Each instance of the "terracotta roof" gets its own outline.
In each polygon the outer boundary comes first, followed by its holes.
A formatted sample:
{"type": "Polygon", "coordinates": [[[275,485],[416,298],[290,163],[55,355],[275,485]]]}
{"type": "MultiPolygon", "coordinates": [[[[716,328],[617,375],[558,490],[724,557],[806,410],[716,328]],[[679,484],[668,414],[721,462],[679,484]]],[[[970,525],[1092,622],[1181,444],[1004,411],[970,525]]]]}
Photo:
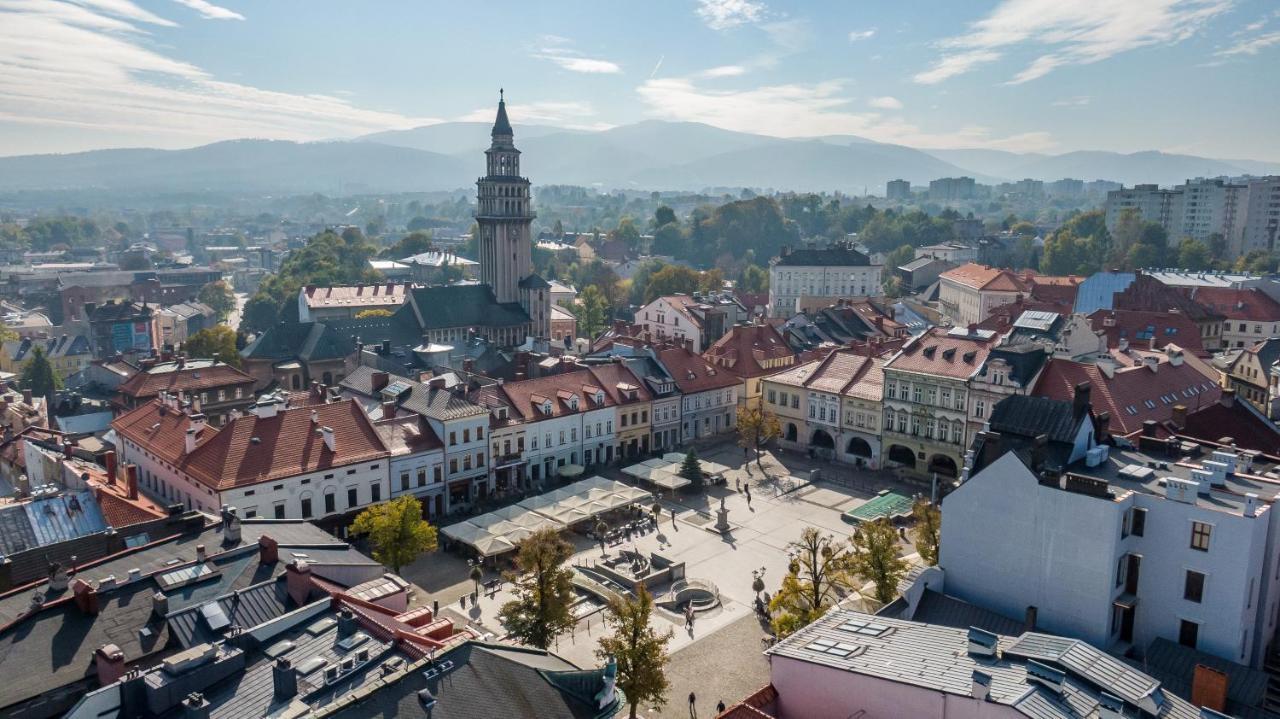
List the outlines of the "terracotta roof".
{"type": "Polygon", "coordinates": [[[262,418],[249,414],[233,419],[220,429],[207,426],[199,433],[194,451],[189,454],[185,452],[185,434],[191,420],[185,412],[165,406],[160,399],[147,403],[117,418],[111,425],[115,430],[211,488],[221,490],[372,460],[389,454],[377,431],[356,402],[349,400],[307,407],[280,409],[274,417],[262,418]],[[317,431],[321,426],[334,429],[336,451],[330,451],[317,431]]]}
{"type": "Polygon", "coordinates": [[[994,291],[1028,291],[1025,283],[1010,271],[1002,269],[989,267],[974,263],[967,263],[941,274],[939,278],[950,280],[974,289],[994,291]]]}
{"type": "Polygon", "coordinates": [[[1205,406],[1198,410],[1188,412],[1184,426],[1178,429],[1171,420],[1163,424],[1164,432],[1216,443],[1228,437],[1238,448],[1256,450],[1272,456],[1280,455],[1280,428],[1260,415],[1249,403],[1232,399],[1229,406],[1224,400],[1205,406]]]}
{"type": "Polygon", "coordinates": [[[765,364],[782,360],[794,361],[794,354],[788,343],[773,326],[766,324],[752,325],[736,325],[723,337],[717,341],[704,353],[704,357],[718,366],[740,377],[757,377],[776,372],[780,367],[765,364]]]}
{"type": "Polygon", "coordinates": [[[402,304],[406,300],[409,285],[400,283],[383,283],[374,285],[339,286],[327,287],[307,286],[303,292],[307,306],[311,308],[346,307],[382,307],[402,304]]]}
{"type": "Polygon", "coordinates": [[[808,388],[816,391],[843,395],[873,401],[881,401],[883,396],[883,370],[885,361],[877,357],[870,357],[851,349],[840,349],[829,352],[825,358],[809,362],[768,378],[768,381],[808,388]]]}
{"type": "Polygon", "coordinates": [[[1064,306],[1056,303],[1043,301],[1035,301],[1024,298],[1020,298],[1016,301],[1000,305],[993,309],[988,317],[976,326],[980,329],[987,329],[1002,334],[1012,328],[1014,322],[1026,311],[1035,311],[1052,312],[1061,314],[1070,312],[1071,305],[1064,306]]]}
{"type": "Polygon", "coordinates": [[[620,405],[651,401],[652,396],[644,382],[639,378],[624,364],[620,362],[613,362],[609,364],[593,366],[588,369],[598,385],[608,394],[615,404],[620,405]],[[636,390],[635,399],[629,399],[624,395],[622,390],[628,386],[636,390]]]}
{"type": "Polygon", "coordinates": [[[1182,289],[1194,301],[1230,320],[1262,322],[1273,322],[1280,321],[1280,304],[1265,293],[1255,288],[1195,287],[1182,289]]]}
{"type": "Polygon", "coordinates": [[[1146,274],[1137,274],[1131,284],[1123,290],[1114,294],[1112,305],[1113,309],[1139,310],[1165,312],[1176,310],[1188,316],[1192,321],[1197,323],[1221,319],[1222,315],[1192,299],[1177,289],[1168,286],[1146,274]]]}
{"type": "Polygon", "coordinates": [[[985,338],[950,333],[946,328],[932,328],[908,344],[886,364],[886,369],[922,373],[963,379],[972,376],[982,367],[995,343],[995,335],[985,338]]]}
{"type": "Polygon", "coordinates": [[[1127,340],[1130,345],[1136,348],[1150,348],[1153,338],[1157,349],[1172,343],[1195,354],[1204,354],[1199,327],[1191,319],[1180,313],[1131,310],[1115,310],[1099,309],[1088,316],[1093,330],[1105,332],[1109,348],[1117,348],[1121,339],[1127,340]]]}
{"type": "Polygon", "coordinates": [[[434,449],[442,448],[444,444],[427,422],[417,415],[408,415],[385,420],[374,423],[383,443],[393,456],[397,456],[428,451],[434,449]]]}
{"type": "Polygon", "coordinates": [[[1064,305],[1069,309],[1074,306],[1079,286],[1085,278],[1073,275],[1063,276],[1051,276],[1037,275],[1029,278],[1029,288],[1031,297],[1036,300],[1064,305]]]}
{"type": "Polygon", "coordinates": [[[668,347],[657,352],[657,358],[672,377],[680,391],[686,394],[730,387],[738,384],[740,380],[736,375],[722,369],[719,370],[702,357],[684,348],[668,347]]]}
{"type": "MultiPolygon", "coordinates": [[[[1193,356],[1184,355],[1179,363],[1172,362],[1166,353],[1138,352],[1132,351],[1127,354],[1113,353],[1124,362],[1110,376],[1096,363],[1085,363],[1056,359],[1051,360],[1041,375],[1033,394],[1050,398],[1069,401],[1073,398],[1075,385],[1088,382],[1092,385],[1091,401],[1096,413],[1110,412],[1110,427],[1113,433],[1127,435],[1141,430],[1143,421],[1150,420],[1161,422],[1170,419],[1173,405],[1182,404],[1193,410],[1219,401],[1222,389],[1216,383],[1215,371],[1193,356]],[[1154,370],[1146,365],[1147,357],[1155,360],[1154,370]]],[[[1170,345],[1170,352],[1181,351],[1176,345],[1170,345]]]]}
{"type": "Polygon", "coordinates": [[[608,392],[604,392],[604,403],[596,404],[591,396],[584,394],[584,389],[596,379],[586,368],[532,379],[503,383],[501,389],[511,407],[527,421],[531,421],[571,415],[616,404],[608,392]],[[550,400],[551,412],[547,415],[534,405],[550,400]],[[578,410],[572,410],[569,402],[574,395],[578,400],[578,410]]]}
{"type": "Polygon", "coordinates": [[[154,397],[162,392],[175,393],[179,391],[196,392],[242,384],[249,385],[255,381],[253,377],[227,364],[210,360],[188,360],[181,365],[177,362],[160,363],[149,370],[138,372],[120,384],[117,392],[135,399],[154,397]]]}

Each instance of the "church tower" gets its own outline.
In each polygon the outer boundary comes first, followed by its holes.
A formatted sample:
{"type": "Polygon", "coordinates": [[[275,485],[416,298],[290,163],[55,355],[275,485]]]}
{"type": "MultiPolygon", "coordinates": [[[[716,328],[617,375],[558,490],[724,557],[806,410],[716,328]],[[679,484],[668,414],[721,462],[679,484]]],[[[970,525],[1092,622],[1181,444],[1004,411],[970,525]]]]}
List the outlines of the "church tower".
{"type": "Polygon", "coordinates": [[[491,132],[491,147],[485,152],[487,174],[476,182],[478,187],[476,218],[479,234],[478,241],[481,282],[490,286],[498,303],[519,303],[532,319],[531,334],[538,338],[550,338],[550,285],[533,272],[531,254],[532,245],[531,224],[536,215],[531,208],[530,183],[519,171],[520,152],[514,145],[513,131],[507,115],[502,91],[494,125],[491,132]]]}

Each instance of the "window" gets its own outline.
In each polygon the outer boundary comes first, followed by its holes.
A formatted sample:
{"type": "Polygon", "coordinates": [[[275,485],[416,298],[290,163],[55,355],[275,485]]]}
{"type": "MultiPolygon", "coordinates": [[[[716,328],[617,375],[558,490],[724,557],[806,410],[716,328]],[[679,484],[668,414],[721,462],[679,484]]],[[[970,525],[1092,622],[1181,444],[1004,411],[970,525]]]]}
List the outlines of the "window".
{"type": "Polygon", "coordinates": [[[467,455],[463,457],[463,470],[470,470],[472,467],[471,455],[467,455]]]}
{"type": "Polygon", "coordinates": [[[410,483],[410,472],[406,470],[401,472],[400,481],[401,491],[408,491],[410,483]]]}
{"type": "Polygon", "coordinates": [[[470,443],[470,428],[464,428],[463,433],[463,443],[470,443]]]}
{"type": "Polygon", "coordinates": [[[419,468],[416,473],[417,483],[417,487],[424,487],[426,484],[426,472],[425,468],[419,468]]]}
{"type": "Polygon", "coordinates": [[[1190,545],[1192,549],[1207,552],[1209,548],[1211,529],[1211,525],[1201,522],[1192,522],[1191,540],[1190,545]]]}
{"type": "Polygon", "coordinates": [[[452,446],[457,444],[456,432],[450,430],[449,437],[449,444],[452,446]]]}
{"type": "Polygon", "coordinates": [[[985,401],[981,400],[975,400],[975,417],[979,418],[983,418],[985,414],[985,401]]]}
{"type": "Polygon", "coordinates": [[[274,517],[277,519],[285,519],[285,507],[283,502],[274,505],[273,509],[274,511],[274,517]]]}
{"type": "Polygon", "coordinates": [[[371,502],[376,503],[381,501],[381,485],[375,482],[376,483],[371,484],[371,502]]]}
{"type": "Polygon", "coordinates": [[[791,397],[791,407],[794,409],[798,409],[798,405],[799,395],[793,394],[791,397]]]}
{"type": "Polygon", "coordinates": [[[311,518],[312,514],[312,506],[310,497],[303,497],[301,500],[301,514],[303,519],[311,518]]]}
{"type": "Polygon", "coordinates": [[[334,492],[329,492],[324,495],[324,510],[326,514],[334,513],[336,510],[336,498],[334,492]]]}
{"type": "Polygon", "coordinates": [[[1145,526],[1146,509],[1138,508],[1132,509],[1132,519],[1130,525],[1130,533],[1135,536],[1144,536],[1145,526]]]}
{"type": "Polygon", "coordinates": [[[1204,592],[1205,574],[1191,570],[1187,570],[1185,574],[1184,587],[1184,600],[1201,604],[1204,592]]]}
{"type": "Polygon", "coordinates": [[[916,403],[921,403],[922,399],[922,387],[918,384],[913,387],[912,401],[916,403]]]}
{"type": "Polygon", "coordinates": [[[349,509],[358,505],[358,489],[355,487],[349,487],[347,490],[347,505],[349,509]]]}
{"type": "Polygon", "coordinates": [[[1117,564],[1115,578],[1115,586],[1120,587],[1124,582],[1126,573],[1127,561],[1127,555],[1119,557],[1117,564]]]}
{"type": "Polygon", "coordinates": [[[476,427],[476,437],[478,441],[484,438],[484,432],[483,427],[476,427]]]}
{"type": "Polygon", "coordinates": [[[1198,635],[1198,624],[1194,622],[1186,620],[1181,620],[1179,635],[1179,644],[1194,649],[1197,647],[1198,635]]]}
{"type": "Polygon", "coordinates": [[[440,483],[442,480],[442,466],[435,466],[433,469],[433,483],[440,483]]]}
{"type": "Polygon", "coordinates": [[[484,458],[483,453],[476,453],[476,467],[484,467],[484,458]]]}
{"type": "Polygon", "coordinates": [[[449,460],[449,473],[454,474],[458,472],[458,462],[456,458],[454,458],[449,460]]]}
{"type": "Polygon", "coordinates": [[[769,404],[777,404],[777,400],[776,391],[771,389],[767,394],[769,404]]]}

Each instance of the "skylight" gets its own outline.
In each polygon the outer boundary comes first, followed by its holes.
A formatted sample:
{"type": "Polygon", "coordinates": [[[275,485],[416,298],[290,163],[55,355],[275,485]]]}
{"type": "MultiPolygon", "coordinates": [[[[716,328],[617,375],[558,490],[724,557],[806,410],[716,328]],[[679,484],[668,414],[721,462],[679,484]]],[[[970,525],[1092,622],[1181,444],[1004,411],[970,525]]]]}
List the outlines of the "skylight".
{"type": "Polygon", "coordinates": [[[804,647],[808,650],[840,657],[847,657],[861,649],[855,645],[823,638],[814,641],[804,647]]]}
{"type": "Polygon", "coordinates": [[[838,628],[844,631],[862,635],[878,637],[884,635],[890,628],[886,625],[863,620],[851,619],[839,625],[838,628]]]}

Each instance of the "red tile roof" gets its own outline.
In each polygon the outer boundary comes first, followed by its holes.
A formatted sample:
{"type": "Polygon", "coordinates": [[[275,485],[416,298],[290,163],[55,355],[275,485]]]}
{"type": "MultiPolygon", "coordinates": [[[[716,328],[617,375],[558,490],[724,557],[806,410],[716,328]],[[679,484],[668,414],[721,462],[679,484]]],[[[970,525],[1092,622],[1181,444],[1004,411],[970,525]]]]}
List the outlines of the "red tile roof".
{"type": "Polygon", "coordinates": [[[136,400],[158,396],[161,392],[176,393],[181,390],[188,393],[220,388],[228,388],[237,385],[252,385],[254,378],[238,369],[224,363],[205,360],[191,360],[183,364],[180,369],[177,362],[162,363],[147,371],[140,371],[119,385],[118,392],[136,400]]]}
{"type": "Polygon", "coordinates": [[[1228,437],[1238,448],[1255,450],[1273,456],[1280,455],[1280,429],[1264,418],[1246,402],[1233,400],[1229,406],[1222,401],[1202,407],[1199,411],[1188,412],[1183,428],[1177,428],[1171,421],[1164,424],[1164,432],[1216,443],[1228,437]]]}
{"type": "Polygon", "coordinates": [[[686,394],[731,387],[739,383],[740,379],[730,372],[717,368],[702,357],[683,347],[668,347],[657,351],[657,359],[669,372],[680,391],[686,394]]]}
{"type": "MultiPolygon", "coordinates": [[[[1194,357],[1184,356],[1172,363],[1166,353],[1115,352],[1125,363],[1109,375],[1095,363],[1084,363],[1051,358],[1032,394],[1071,402],[1076,384],[1090,383],[1092,387],[1091,400],[1096,413],[1109,412],[1111,432],[1126,435],[1141,431],[1143,422],[1147,420],[1162,422],[1170,419],[1173,405],[1182,404],[1192,410],[1218,402],[1221,394],[1213,369],[1194,357]],[[1156,359],[1155,370],[1145,365],[1144,357],[1156,359]]],[[[1181,349],[1174,345],[1170,345],[1171,351],[1181,349]]]]}
{"type": "Polygon", "coordinates": [[[1221,319],[1221,314],[1193,300],[1178,289],[1166,285],[1149,275],[1137,274],[1133,282],[1123,291],[1114,294],[1112,305],[1114,309],[1136,310],[1166,312],[1175,310],[1184,313],[1195,323],[1210,322],[1221,319]]]}
{"type": "Polygon", "coordinates": [[[593,366],[588,369],[599,386],[608,394],[615,404],[620,405],[651,401],[652,396],[645,384],[628,368],[620,362],[613,362],[609,364],[593,366]],[[625,385],[636,390],[634,399],[629,399],[621,392],[625,385]]]}
{"type": "Polygon", "coordinates": [[[940,278],[947,279],[974,289],[993,291],[1027,291],[1027,285],[1013,273],[1007,270],[989,267],[974,263],[967,263],[941,274],[940,278]]]}
{"type": "Polygon", "coordinates": [[[1026,311],[1044,311],[1065,314],[1070,313],[1071,307],[1051,302],[1030,300],[1023,298],[1013,302],[1001,305],[993,309],[990,316],[977,325],[978,329],[987,329],[1002,334],[1012,328],[1013,323],[1026,311]]]}
{"type": "Polygon", "coordinates": [[[1036,275],[1029,278],[1030,294],[1032,298],[1039,301],[1055,303],[1066,307],[1068,312],[1075,304],[1079,285],[1085,278],[1073,275],[1063,276],[1054,276],[1036,275]]]}
{"type": "Polygon", "coordinates": [[[384,284],[328,287],[307,286],[304,291],[305,301],[309,308],[348,307],[384,307],[402,304],[407,300],[409,285],[402,283],[382,283],[384,284]]]}
{"type": "Polygon", "coordinates": [[[794,352],[778,330],[767,324],[752,325],[736,325],[705,352],[704,357],[716,365],[740,377],[757,377],[777,372],[780,368],[794,364],[794,352]]]}
{"type": "Polygon", "coordinates": [[[1094,331],[1103,331],[1106,335],[1109,348],[1117,349],[1122,338],[1135,348],[1146,349],[1151,348],[1151,339],[1155,339],[1155,348],[1162,348],[1168,344],[1175,344],[1187,351],[1202,355],[1206,354],[1201,341],[1200,329],[1193,321],[1181,313],[1141,311],[1137,310],[1112,310],[1100,309],[1087,316],[1094,331]]]}
{"type": "Polygon", "coordinates": [[[1232,320],[1263,322],[1273,322],[1280,321],[1280,304],[1265,293],[1255,288],[1197,287],[1182,289],[1195,302],[1232,320]]]}
{"type": "Polygon", "coordinates": [[[111,422],[117,433],[139,444],[196,480],[216,490],[222,490],[368,461],[390,455],[376,429],[355,401],[349,400],[308,407],[280,409],[274,417],[261,418],[251,413],[232,420],[220,429],[206,426],[199,434],[194,452],[185,452],[185,433],[191,422],[186,413],[164,406],[160,399],[144,404],[111,422]],[[330,451],[317,431],[321,427],[333,428],[335,436],[335,451],[330,451]]]}
{"type": "Polygon", "coordinates": [[[886,364],[886,369],[914,372],[957,378],[968,378],[981,368],[995,344],[995,336],[985,339],[966,336],[952,336],[946,328],[934,327],[910,342],[886,364]]]}
{"type": "MultiPolygon", "coordinates": [[[[502,392],[512,409],[527,421],[536,421],[549,418],[567,416],[616,404],[608,392],[604,392],[604,403],[598,404],[584,391],[597,381],[587,368],[531,379],[504,383],[501,387],[502,392]],[[535,406],[550,399],[551,413],[545,414],[535,406]],[[576,395],[578,399],[578,410],[571,409],[569,399],[576,395]]],[[[595,393],[592,385],[590,395],[595,393]]]]}

